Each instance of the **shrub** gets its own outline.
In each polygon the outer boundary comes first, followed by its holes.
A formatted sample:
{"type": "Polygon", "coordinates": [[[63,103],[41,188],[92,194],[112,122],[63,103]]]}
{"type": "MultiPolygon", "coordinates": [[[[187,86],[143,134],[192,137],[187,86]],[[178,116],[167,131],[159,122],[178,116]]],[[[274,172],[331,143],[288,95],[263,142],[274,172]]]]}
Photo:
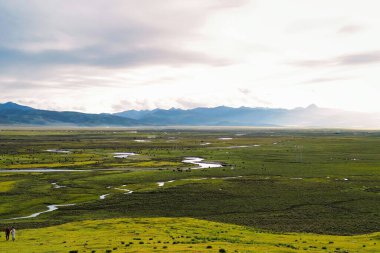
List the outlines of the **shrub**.
{"type": "Polygon", "coordinates": [[[219,249],[219,253],[226,253],[226,250],[222,248],[223,249],[219,249]]]}

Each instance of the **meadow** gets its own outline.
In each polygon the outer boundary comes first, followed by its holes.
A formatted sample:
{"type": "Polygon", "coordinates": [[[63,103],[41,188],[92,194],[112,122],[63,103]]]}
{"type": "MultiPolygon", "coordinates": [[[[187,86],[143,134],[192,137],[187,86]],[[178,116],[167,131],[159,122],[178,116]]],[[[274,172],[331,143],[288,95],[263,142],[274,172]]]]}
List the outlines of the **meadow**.
{"type": "MultiPolygon", "coordinates": [[[[16,225],[20,237],[13,251],[28,249],[32,252],[68,252],[75,249],[79,252],[105,251],[124,252],[127,248],[137,252],[167,251],[176,252],[218,252],[222,249],[228,252],[291,252],[305,250],[313,252],[378,252],[380,220],[380,131],[340,130],[227,128],[213,129],[175,129],[4,129],[0,130],[0,226],[16,225]],[[197,165],[182,162],[187,157],[201,157],[207,162],[222,164],[222,167],[197,169],[197,165]],[[63,205],[56,210],[28,218],[20,218],[48,210],[49,205],[63,205]],[[136,153],[125,158],[116,158],[114,153],[136,153]],[[70,236],[65,245],[60,242],[66,230],[70,236]],[[32,172],[33,169],[51,169],[57,172],[32,172]],[[109,233],[115,233],[114,239],[100,236],[109,233]],[[144,245],[138,242],[132,238],[140,238],[144,245]],[[216,231],[215,226],[227,232],[216,231]]],[[[2,238],[0,248],[12,252],[2,238]]]]}

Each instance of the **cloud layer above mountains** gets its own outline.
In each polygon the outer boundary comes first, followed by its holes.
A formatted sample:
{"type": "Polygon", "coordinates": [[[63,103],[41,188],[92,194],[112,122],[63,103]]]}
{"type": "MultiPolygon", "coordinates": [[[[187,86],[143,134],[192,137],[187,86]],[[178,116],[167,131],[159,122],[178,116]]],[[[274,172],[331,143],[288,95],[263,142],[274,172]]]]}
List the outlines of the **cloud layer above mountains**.
{"type": "Polygon", "coordinates": [[[76,110],[91,112],[112,112],[116,110],[166,108],[174,107],[189,108],[200,106],[265,106],[290,108],[315,103],[322,106],[363,111],[373,111],[380,106],[379,101],[374,94],[378,87],[380,79],[376,71],[380,64],[380,19],[377,12],[380,6],[379,1],[368,1],[364,4],[357,1],[315,1],[306,3],[301,0],[290,1],[208,0],[163,1],[145,0],[64,0],[16,0],[0,2],[0,102],[13,101],[45,109],[76,110]]]}

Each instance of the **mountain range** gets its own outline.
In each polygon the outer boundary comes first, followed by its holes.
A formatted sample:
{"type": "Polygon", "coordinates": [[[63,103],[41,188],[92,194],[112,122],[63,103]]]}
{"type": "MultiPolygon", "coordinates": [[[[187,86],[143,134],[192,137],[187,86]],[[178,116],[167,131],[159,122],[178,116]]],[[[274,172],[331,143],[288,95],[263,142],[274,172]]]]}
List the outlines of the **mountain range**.
{"type": "Polygon", "coordinates": [[[205,108],[201,107],[187,110],[171,108],[167,110],[163,109],[147,110],[130,110],[112,114],[94,114],[66,111],[56,111],[35,109],[31,107],[21,105],[11,102],[0,104],[0,125],[53,126],[186,126],[230,126],[293,127],[339,127],[362,128],[380,128],[380,114],[376,113],[366,113],[354,112],[325,108],[321,108],[315,105],[311,105],[305,108],[300,107],[292,109],[269,108],[255,107],[257,108],[243,107],[235,108],[223,106],[211,108],[205,108]]]}
{"type": "Polygon", "coordinates": [[[10,102],[0,104],[0,125],[23,125],[46,126],[52,125],[61,126],[69,125],[70,126],[132,126],[140,124],[135,120],[107,114],[91,114],[76,112],[65,111],[61,112],[57,111],[43,110],[35,109],[31,107],[25,106],[10,102]]]}

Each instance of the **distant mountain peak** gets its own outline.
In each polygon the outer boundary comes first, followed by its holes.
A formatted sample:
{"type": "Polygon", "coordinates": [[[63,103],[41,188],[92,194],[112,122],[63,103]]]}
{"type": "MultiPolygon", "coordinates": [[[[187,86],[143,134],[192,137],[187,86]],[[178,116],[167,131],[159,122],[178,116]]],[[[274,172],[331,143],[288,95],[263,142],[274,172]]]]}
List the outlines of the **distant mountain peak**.
{"type": "Polygon", "coordinates": [[[10,101],[9,101],[7,102],[6,102],[2,104],[3,106],[12,107],[17,107],[22,106],[18,104],[10,101]]]}
{"type": "Polygon", "coordinates": [[[32,110],[33,108],[26,106],[22,105],[12,102],[8,101],[10,102],[8,102],[1,104],[0,103],[0,108],[3,109],[9,109],[26,110],[32,110]]]}
{"type": "Polygon", "coordinates": [[[307,109],[318,109],[319,107],[315,104],[310,104],[310,105],[305,108],[307,109]]]}
{"type": "Polygon", "coordinates": [[[89,114],[77,112],[68,112],[70,111],[63,112],[44,110],[35,109],[31,107],[25,106],[12,102],[7,102],[0,105],[0,125],[33,125],[37,126],[42,125],[66,125],[89,126],[123,126],[138,125],[139,123],[132,119],[124,118],[108,114],[89,114]]]}
{"type": "Polygon", "coordinates": [[[5,105],[19,105],[13,102],[9,101],[5,103],[2,104],[5,105]]]}

